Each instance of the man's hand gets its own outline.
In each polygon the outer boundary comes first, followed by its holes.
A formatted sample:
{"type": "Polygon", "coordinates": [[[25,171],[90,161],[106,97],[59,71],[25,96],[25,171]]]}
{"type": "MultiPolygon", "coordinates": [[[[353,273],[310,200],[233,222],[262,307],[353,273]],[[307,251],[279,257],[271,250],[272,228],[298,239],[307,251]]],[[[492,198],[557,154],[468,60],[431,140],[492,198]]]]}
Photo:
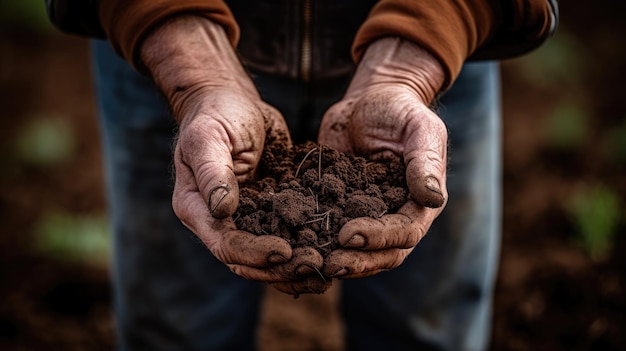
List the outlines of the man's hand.
{"type": "Polygon", "coordinates": [[[344,225],[339,234],[339,243],[344,248],[333,251],[326,260],[323,272],[326,276],[341,278],[352,278],[368,276],[399,266],[427,232],[432,222],[441,212],[447,200],[446,171],[447,130],[442,120],[430,110],[429,106],[442,85],[444,78],[442,69],[434,58],[414,44],[395,38],[385,38],[376,41],[369,46],[343,99],[328,110],[323,119],[318,140],[320,144],[327,144],[341,151],[379,161],[390,158],[400,158],[404,160],[410,199],[396,214],[389,214],[377,219],[367,218],[357,218],[344,225]]]}
{"type": "Polygon", "coordinates": [[[278,111],[261,100],[252,82],[243,69],[221,27],[201,17],[185,16],[167,21],[148,36],[142,46],[142,62],[170,103],[174,117],[180,125],[174,155],[176,178],[173,197],[173,208],[182,223],[198,236],[211,252],[235,273],[247,279],[269,282],[286,292],[296,294],[314,290],[308,277],[318,272],[324,263],[321,255],[314,250],[300,249],[292,250],[288,242],[276,236],[258,236],[237,229],[231,217],[237,208],[239,199],[238,183],[253,178],[264,147],[266,132],[276,133],[290,142],[287,125],[278,111]]]}

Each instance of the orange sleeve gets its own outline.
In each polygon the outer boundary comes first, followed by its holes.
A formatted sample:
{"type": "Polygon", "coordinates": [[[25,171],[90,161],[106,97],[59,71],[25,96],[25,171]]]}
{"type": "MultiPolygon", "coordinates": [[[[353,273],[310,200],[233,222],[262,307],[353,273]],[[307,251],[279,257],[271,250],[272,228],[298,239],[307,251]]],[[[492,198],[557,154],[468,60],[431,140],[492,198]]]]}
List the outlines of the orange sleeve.
{"type": "Polygon", "coordinates": [[[141,42],[150,31],[161,22],[174,15],[183,13],[203,16],[223,26],[231,42],[235,46],[239,38],[239,28],[230,10],[223,0],[100,0],[99,11],[101,24],[108,39],[115,50],[136,68],[139,68],[139,50],[141,42]]]}
{"type": "Polygon", "coordinates": [[[368,18],[358,31],[353,45],[352,52],[355,62],[359,61],[369,43],[383,37],[396,36],[412,41],[431,53],[442,65],[446,78],[442,90],[447,89],[458,75],[464,62],[469,58],[494,59],[515,56],[536,47],[551,34],[552,9],[546,0],[512,0],[508,1],[462,0],[425,0],[421,1],[401,0],[381,0],[372,10],[368,18]]]}

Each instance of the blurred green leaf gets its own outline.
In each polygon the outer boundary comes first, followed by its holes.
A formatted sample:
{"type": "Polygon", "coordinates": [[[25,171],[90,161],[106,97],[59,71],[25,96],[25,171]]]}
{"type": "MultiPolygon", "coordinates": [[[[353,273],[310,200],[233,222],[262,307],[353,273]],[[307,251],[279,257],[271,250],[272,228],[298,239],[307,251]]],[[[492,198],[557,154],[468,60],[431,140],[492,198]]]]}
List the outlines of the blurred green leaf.
{"type": "Polygon", "coordinates": [[[58,118],[44,118],[36,118],[26,123],[19,131],[16,138],[16,145],[17,153],[21,160],[31,164],[42,166],[47,166],[69,160],[75,154],[76,142],[74,132],[71,126],[66,120],[58,118]]]}
{"type": "Polygon", "coordinates": [[[578,146],[583,142],[587,135],[588,125],[588,115],[586,106],[582,105],[580,101],[576,102],[567,99],[561,101],[547,118],[544,127],[545,135],[549,144],[554,147],[567,150],[572,149],[578,146]]]}
{"type": "Polygon", "coordinates": [[[38,31],[48,31],[54,28],[48,18],[45,7],[45,1],[41,0],[0,0],[0,23],[31,30],[38,31]]]}
{"type": "Polygon", "coordinates": [[[582,245],[588,252],[592,258],[599,260],[604,259],[612,247],[615,233],[621,219],[620,201],[616,192],[610,188],[604,185],[597,185],[579,191],[575,194],[571,203],[570,212],[573,217],[577,227],[580,241],[582,245]]]}
{"type": "Polygon", "coordinates": [[[39,219],[35,225],[35,233],[34,248],[38,251],[59,260],[87,263],[101,266],[107,264],[110,251],[109,225],[105,216],[80,216],[59,212],[50,212],[39,219]]]}

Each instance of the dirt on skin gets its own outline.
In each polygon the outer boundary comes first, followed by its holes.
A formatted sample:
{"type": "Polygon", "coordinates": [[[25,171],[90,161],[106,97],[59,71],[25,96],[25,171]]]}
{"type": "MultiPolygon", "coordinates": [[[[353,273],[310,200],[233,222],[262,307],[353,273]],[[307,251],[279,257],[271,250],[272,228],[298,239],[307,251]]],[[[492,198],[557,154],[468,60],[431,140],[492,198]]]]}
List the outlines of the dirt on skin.
{"type": "Polygon", "coordinates": [[[387,213],[394,213],[407,201],[408,191],[406,185],[404,164],[399,159],[386,162],[372,162],[360,157],[352,157],[327,146],[309,142],[292,146],[282,142],[273,141],[268,144],[262,157],[257,181],[240,185],[240,204],[234,216],[237,228],[259,235],[275,235],[285,239],[295,248],[310,247],[315,249],[324,257],[338,247],[337,235],[343,225],[353,218],[362,217],[378,218],[387,213]]]}

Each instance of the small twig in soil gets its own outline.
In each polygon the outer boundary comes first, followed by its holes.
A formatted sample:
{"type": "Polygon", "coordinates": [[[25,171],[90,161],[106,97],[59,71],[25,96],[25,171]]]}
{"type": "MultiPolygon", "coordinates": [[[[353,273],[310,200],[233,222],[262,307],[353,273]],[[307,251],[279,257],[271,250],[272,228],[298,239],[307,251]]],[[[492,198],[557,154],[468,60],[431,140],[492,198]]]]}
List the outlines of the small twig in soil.
{"type": "Polygon", "coordinates": [[[331,210],[328,210],[328,211],[321,213],[316,213],[311,215],[317,217],[321,216],[323,217],[324,216],[328,216],[330,214],[331,210]]]}
{"type": "Polygon", "coordinates": [[[330,216],[331,210],[328,210],[328,211],[321,213],[312,214],[313,217],[318,217],[318,218],[304,222],[304,224],[308,224],[326,220],[326,231],[329,231],[330,225],[330,216]]]}
{"type": "Polygon", "coordinates": [[[328,241],[327,243],[320,245],[316,245],[317,248],[322,248],[332,244],[332,241],[328,241]]]}
{"type": "Polygon", "coordinates": [[[322,181],[321,180],[321,168],[322,159],[323,145],[320,145],[319,155],[318,160],[318,180],[322,181]]]}
{"type": "Polygon", "coordinates": [[[326,281],[326,280],[322,273],[315,267],[312,267],[318,274],[322,279],[325,283],[326,281]]]}
{"type": "Polygon", "coordinates": [[[330,230],[329,229],[330,223],[330,214],[331,210],[325,211],[327,212],[314,214],[313,213],[312,217],[319,217],[305,222],[303,223],[306,224],[314,223],[322,221],[322,223],[325,219],[326,223],[326,231],[330,230]]]}
{"type": "Polygon", "coordinates": [[[295,174],[295,178],[297,178],[302,165],[305,161],[313,152],[317,150],[317,148],[313,148],[306,154],[298,166],[295,174]]]}
{"type": "Polygon", "coordinates": [[[326,217],[326,229],[327,233],[329,231],[330,221],[330,210],[329,213],[326,217]]]}
{"type": "Polygon", "coordinates": [[[315,199],[316,207],[316,212],[319,212],[319,205],[317,193],[316,195],[311,188],[307,188],[311,194],[315,199]]]}
{"type": "Polygon", "coordinates": [[[309,224],[319,222],[324,220],[326,218],[324,217],[321,217],[307,221],[304,222],[304,224],[309,224]]]}

